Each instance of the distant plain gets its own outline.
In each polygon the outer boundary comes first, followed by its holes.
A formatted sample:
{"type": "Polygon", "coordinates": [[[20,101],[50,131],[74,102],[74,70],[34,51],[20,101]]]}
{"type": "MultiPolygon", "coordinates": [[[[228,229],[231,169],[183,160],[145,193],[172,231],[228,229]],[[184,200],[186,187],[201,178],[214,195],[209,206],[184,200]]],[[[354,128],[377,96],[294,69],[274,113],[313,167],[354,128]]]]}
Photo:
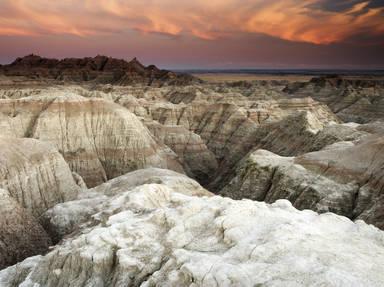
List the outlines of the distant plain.
{"type": "Polygon", "coordinates": [[[273,80],[285,80],[290,82],[301,81],[306,81],[310,80],[313,76],[309,75],[282,75],[262,74],[258,74],[236,73],[198,73],[193,75],[205,81],[210,82],[221,82],[244,81],[249,81],[264,80],[268,81],[273,80]]]}

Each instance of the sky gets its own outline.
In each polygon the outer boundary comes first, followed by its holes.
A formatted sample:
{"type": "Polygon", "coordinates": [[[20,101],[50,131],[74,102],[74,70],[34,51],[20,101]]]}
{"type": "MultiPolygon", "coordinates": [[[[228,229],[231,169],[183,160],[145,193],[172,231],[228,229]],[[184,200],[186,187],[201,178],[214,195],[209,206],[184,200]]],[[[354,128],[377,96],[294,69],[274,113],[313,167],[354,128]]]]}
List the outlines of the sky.
{"type": "Polygon", "coordinates": [[[11,63],[15,58],[33,53],[46,57],[55,58],[94,56],[98,54],[127,59],[136,57],[145,64],[155,64],[163,68],[180,69],[211,69],[266,68],[271,69],[296,68],[384,69],[384,0],[187,0],[0,0],[0,64],[11,63]]]}

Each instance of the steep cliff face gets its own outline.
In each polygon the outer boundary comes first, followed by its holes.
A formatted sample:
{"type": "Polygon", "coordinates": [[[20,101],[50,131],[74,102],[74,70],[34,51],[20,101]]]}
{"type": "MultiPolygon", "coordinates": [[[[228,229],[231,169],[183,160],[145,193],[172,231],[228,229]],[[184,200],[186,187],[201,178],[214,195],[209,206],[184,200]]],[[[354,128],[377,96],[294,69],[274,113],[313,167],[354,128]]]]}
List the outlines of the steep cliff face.
{"type": "Polygon", "coordinates": [[[214,179],[209,185],[213,190],[218,191],[224,187],[234,176],[237,163],[252,150],[261,149],[266,149],[281,155],[298,155],[308,151],[317,150],[326,145],[338,140],[321,135],[332,126],[337,125],[333,120],[338,121],[332,116],[327,120],[321,117],[314,111],[308,111],[300,111],[284,117],[282,119],[258,125],[253,125],[253,130],[249,133],[245,128],[243,138],[237,140],[241,142],[238,146],[234,140],[230,155],[225,155],[223,159],[220,163],[220,167],[216,173],[214,179]]]}
{"type": "Polygon", "coordinates": [[[73,179],[72,174],[66,162],[57,150],[49,144],[33,139],[10,138],[0,137],[0,187],[9,191],[10,195],[22,206],[37,217],[45,211],[60,202],[70,200],[76,197],[80,189],[73,179]]]}
{"type": "MultiPolygon", "coordinates": [[[[90,223],[78,232],[73,233],[63,242],[46,255],[34,257],[0,272],[0,284],[5,287],[24,286],[67,286],[69,281],[71,286],[192,286],[206,286],[301,285],[310,286],[318,284],[328,286],[336,283],[342,286],[359,285],[379,287],[384,284],[384,276],[381,270],[381,264],[384,259],[383,232],[362,222],[354,223],[347,219],[330,213],[321,215],[311,211],[298,211],[287,201],[281,200],[271,205],[247,200],[237,201],[220,197],[200,197],[182,194],[163,183],[140,185],[129,191],[120,190],[117,195],[103,199],[104,205],[101,212],[95,210],[90,223]]],[[[72,206],[76,210],[76,201],[72,206]]]]}
{"type": "Polygon", "coordinates": [[[259,129],[258,134],[259,139],[257,143],[253,148],[255,150],[259,148],[263,149],[285,156],[299,155],[307,152],[316,151],[336,142],[345,141],[356,141],[370,134],[364,131],[358,124],[352,123],[343,124],[339,123],[337,119],[327,121],[316,116],[316,114],[308,111],[301,111],[286,117],[279,121],[264,125],[259,129]]]}
{"type": "Polygon", "coordinates": [[[8,137],[0,136],[0,244],[0,268],[14,264],[30,256],[46,252],[51,244],[51,239],[40,224],[40,217],[45,211],[59,203],[75,199],[82,189],[75,181],[67,163],[62,156],[52,145],[33,139],[8,137]]]}
{"type": "Polygon", "coordinates": [[[146,122],[145,124],[158,141],[159,141],[172,149],[177,154],[179,159],[183,164],[184,169],[189,176],[196,179],[201,183],[207,183],[210,177],[217,169],[217,161],[214,154],[208,148],[200,136],[186,129],[182,126],[171,126],[163,125],[154,121],[146,122]]]}
{"type": "Polygon", "coordinates": [[[348,216],[352,216],[353,202],[358,187],[354,184],[342,184],[329,179],[321,175],[308,171],[301,165],[295,164],[294,157],[282,157],[265,150],[257,150],[244,159],[239,165],[236,171],[236,175],[227,186],[220,191],[221,195],[231,197],[235,199],[247,198],[259,201],[273,202],[279,199],[289,199],[297,209],[311,209],[320,212],[325,212],[329,211],[348,216]]]}
{"type": "Polygon", "coordinates": [[[6,190],[0,189],[0,261],[0,269],[1,269],[21,261],[27,257],[47,251],[51,241],[48,235],[32,214],[21,206],[6,190]]]}
{"type": "Polygon", "coordinates": [[[226,102],[227,98],[223,96],[218,102],[195,100],[187,104],[182,103],[176,104],[160,101],[155,104],[149,104],[146,118],[151,118],[164,125],[179,125],[199,135],[203,140],[210,151],[214,153],[218,163],[219,168],[209,179],[214,181],[209,187],[215,189],[230,172],[232,167],[252,149],[263,144],[272,146],[277,144],[279,140],[273,143],[273,134],[281,137],[281,151],[297,153],[304,149],[306,141],[305,135],[310,134],[311,136],[319,131],[328,123],[338,123],[339,119],[331,112],[327,106],[318,103],[310,99],[276,100],[254,102],[249,101],[241,106],[226,102]],[[285,139],[278,131],[278,125],[281,129],[283,123],[290,121],[295,122],[296,118],[299,123],[308,122],[307,127],[300,127],[302,131],[307,129],[307,133],[302,135],[294,128],[284,131],[285,139]],[[288,139],[292,134],[299,135],[296,143],[288,139]]]}
{"type": "Polygon", "coordinates": [[[265,148],[284,155],[296,155],[308,151],[316,150],[329,143],[331,139],[321,139],[317,134],[330,124],[336,124],[341,122],[326,105],[318,103],[310,98],[284,98],[284,94],[276,89],[271,91],[269,85],[253,84],[249,87],[227,86],[212,87],[208,86],[198,87],[192,86],[175,88],[171,90],[155,89],[141,93],[136,90],[129,90],[129,98],[120,91],[115,92],[121,95],[116,100],[125,106],[130,107],[132,111],[149,121],[153,119],[163,125],[170,126],[181,126],[200,136],[208,148],[215,156],[218,163],[218,167],[205,182],[209,182],[209,188],[215,191],[220,189],[232,176],[234,166],[250,151],[255,148],[265,148]]]}
{"type": "MultiPolygon", "coordinates": [[[[28,97],[16,100],[4,99],[4,118],[3,122],[4,129],[14,133],[21,120],[23,126],[30,125],[36,113],[41,113],[36,123],[43,123],[55,119],[49,125],[49,129],[62,125],[60,129],[76,135],[76,140],[82,137],[89,138],[88,132],[102,137],[109,132],[115,134],[106,138],[113,138],[117,131],[117,119],[111,118],[106,125],[104,115],[110,113],[110,110],[127,112],[127,109],[142,119],[158,141],[170,147],[179,157],[187,173],[205,184],[213,182],[210,187],[215,190],[222,186],[223,179],[228,177],[236,163],[255,147],[264,147],[283,154],[296,154],[307,151],[307,143],[311,141],[312,137],[326,125],[333,122],[338,123],[339,119],[330,111],[328,107],[309,98],[297,99],[286,99],[276,96],[272,99],[261,98],[256,92],[258,86],[253,88],[253,93],[249,94],[237,87],[215,88],[207,85],[197,86],[152,88],[104,86],[89,89],[73,86],[64,89],[59,87],[43,90],[36,90],[28,97]],[[76,125],[83,125],[85,114],[91,113],[94,123],[91,127],[81,126],[77,129],[59,122],[66,122],[84,110],[84,115],[77,115],[82,120],[76,120],[76,125]],[[32,108],[23,110],[13,108],[16,102],[17,107],[21,106],[21,102],[30,102],[39,103],[35,113],[32,108]],[[118,108],[109,101],[113,101],[126,108],[118,108]],[[54,98],[52,104],[41,98],[54,98]],[[102,124],[96,131],[94,125],[102,124]],[[108,126],[107,131],[100,127],[108,126]],[[13,128],[9,128],[11,122],[13,128]]],[[[89,171],[80,171],[79,163],[73,162],[81,157],[81,150],[90,150],[81,144],[67,151],[72,152],[73,156],[63,153],[74,171],[78,172],[91,187],[117,175],[113,172],[109,175],[104,173],[105,165],[99,155],[104,155],[105,149],[97,151],[97,155],[88,166],[89,171]]],[[[180,171],[180,167],[175,167],[168,156],[168,165],[161,163],[151,164],[151,166],[168,167],[180,171]]],[[[59,138],[53,141],[62,152],[69,148],[62,144],[62,131],[59,138]]],[[[124,165],[119,165],[120,175],[135,168],[123,169],[124,165]]],[[[19,93],[8,92],[7,98],[17,98],[19,93]]],[[[134,164],[139,162],[137,168],[149,166],[141,163],[139,159],[133,159],[134,164]]],[[[41,138],[43,135],[36,134],[42,129],[38,127],[32,132],[41,138]]],[[[92,144],[98,149],[100,141],[92,144]]],[[[18,135],[25,133],[23,128],[18,135]]],[[[91,162],[91,155],[86,159],[91,162]]],[[[108,167],[106,172],[112,169],[108,167]]]]}
{"type": "Polygon", "coordinates": [[[84,180],[88,186],[93,187],[109,179],[133,170],[150,166],[163,167],[182,171],[182,168],[173,152],[165,146],[157,143],[146,127],[131,113],[123,107],[99,98],[87,99],[74,93],[54,89],[45,91],[37,96],[13,100],[2,100],[0,124],[5,134],[18,137],[32,137],[52,144],[62,153],[72,170],[79,174],[84,180]]]}
{"type": "Polygon", "coordinates": [[[222,189],[220,194],[237,199],[246,198],[270,202],[283,198],[290,200],[294,206],[300,209],[310,209],[321,212],[329,211],[355,219],[360,218],[379,227],[384,229],[384,219],[383,214],[384,198],[383,193],[384,187],[382,166],[384,162],[383,152],[384,144],[382,135],[373,135],[364,137],[356,142],[339,142],[327,147],[320,151],[304,154],[297,157],[282,157],[265,150],[257,150],[245,158],[238,166],[234,177],[229,184],[222,189]]]}
{"type": "Polygon", "coordinates": [[[384,228],[384,152],[384,136],[369,136],[367,140],[363,140],[354,146],[343,148],[327,149],[315,153],[303,154],[294,161],[312,172],[319,173],[333,180],[344,184],[349,183],[353,183],[357,185],[357,190],[354,196],[352,218],[360,218],[381,228],[384,228]]]}

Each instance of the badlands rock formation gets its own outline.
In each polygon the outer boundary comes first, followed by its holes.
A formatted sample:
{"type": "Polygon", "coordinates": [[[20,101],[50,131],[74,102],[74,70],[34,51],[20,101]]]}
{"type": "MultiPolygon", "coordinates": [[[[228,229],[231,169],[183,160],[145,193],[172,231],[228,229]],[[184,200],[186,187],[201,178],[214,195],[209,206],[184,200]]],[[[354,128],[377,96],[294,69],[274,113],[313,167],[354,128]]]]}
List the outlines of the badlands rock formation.
{"type": "Polygon", "coordinates": [[[384,137],[380,135],[365,136],[357,142],[339,142],[329,146],[320,151],[305,154],[295,157],[283,157],[265,150],[257,150],[251,153],[238,165],[235,176],[228,185],[221,190],[220,194],[237,199],[246,198],[269,202],[273,202],[282,198],[289,199],[297,209],[310,209],[320,212],[325,212],[329,211],[346,216],[353,219],[360,218],[379,227],[384,229],[384,184],[383,180],[384,152],[384,137]]]}
{"type": "MultiPolygon", "coordinates": [[[[145,89],[138,87],[119,87],[105,86],[97,89],[87,89],[76,87],[28,90],[32,98],[36,99],[37,95],[46,94],[68,94],[73,93],[93,101],[100,98],[118,103],[141,118],[159,142],[169,146],[179,157],[187,174],[205,184],[212,182],[210,188],[217,191],[222,184],[222,180],[228,177],[236,163],[251,150],[256,146],[262,146],[265,141],[270,142],[267,138],[273,139],[275,134],[280,134],[278,126],[289,121],[304,126],[297,128],[290,127],[285,133],[285,143],[271,143],[271,145],[279,145],[281,150],[286,146],[286,150],[295,153],[305,147],[310,137],[328,123],[340,121],[327,107],[308,98],[300,99],[291,99],[259,100],[256,92],[248,97],[240,93],[237,86],[233,90],[228,87],[219,93],[209,86],[197,86],[153,88],[145,89]],[[296,144],[291,142],[292,132],[298,135],[296,144]],[[308,125],[308,133],[303,134],[299,132],[308,125]]],[[[24,90],[11,92],[9,88],[7,93],[3,91],[3,97],[12,99],[28,93],[24,90]]],[[[88,176],[74,168],[87,182],[94,186],[101,182],[92,183],[92,179],[88,180],[88,176]]],[[[102,174],[92,173],[96,178],[103,178],[102,174]]],[[[163,164],[151,166],[166,167],[163,164]]],[[[139,164],[138,168],[145,166],[139,164]]]]}
{"type": "Polygon", "coordinates": [[[384,161],[383,84],[378,78],[364,79],[321,77],[306,82],[265,81],[222,83],[202,83],[193,78],[143,66],[135,60],[128,62],[102,57],[80,59],[50,60],[30,55],[0,69],[0,212],[5,215],[0,220],[0,268],[20,262],[0,272],[0,286],[46,287],[55,286],[353,286],[383,286],[384,233],[377,228],[384,229],[384,161]]]}
{"type": "Polygon", "coordinates": [[[200,136],[186,129],[185,127],[176,125],[162,125],[155,121],[151,122],[147,122],[146,125],[154,136],[162,143],[169,147],[178,155],[179,159],[183,164],[184,169],[189,176],[196,179],[201,183],[208,183],[210,177],[217,169],[217,161],[213,152],[210,151],[200,136]]]}
{"type": "MultiPolygon", "coordinates": [[[[227,92],[220,94],[208,88],[202,88],[184,87],[172,92],[152,92],[153,99],[149,102],[145,97],[140,95],[140,104],[145,108],[145,112],[140,110],[140,116],[153,120],[167,126],[182,126],[201,137],[210,151],[214,153],[219,167],[217,171],[211,174],[209,181],[213,182],[209,187],[215,191],[224,177],[226,178],[232,167],[265,138],[273,130],[270,125],[279,122],[285,122],[287,118],[301,113],[308,114],[309,120],[317,125],[311,133],[318,131],[329,122],[339,122],[338,118],[331,112],[327,106],[318,103],[309,98],[301,99],[257,100],[252,100],[238,93],[231,93],[227,92]],[[177,90],[177,102],[174,98],[177,90]],[[172,98],[174,103],[167,101],[172,98]]],[[[133,108],[134,113],[139,109],[133,108]]],[[[294,128],[294,132],[299,133],[294,128]]]]}
{"type": "Polygon", "coordinates": [[[77,184],[67,164],[62,156],[53,146],[34,139],[18,138],[11,138],[0,136],[0,244],[0,268],[14,264],[29,256],[46,252],[52,241],[39,222],[40,217],[45,211],[59,203],[76,198],[81,189],[77,184]]]}
{"type": "MultiPolygon", "coordinates": [[[[297,211],[287,200],[281,200],[271,205],[248,200],[238,201],[220,197],[199,197],[179,193],[165,183],[150,183],[128,190],[124,188],[115,191],[116,195],[103,199],[103,210],[95,209],[90,223],[80,231],[76,232],[46,255],[33,257],[0,272],[0,285],[5,287],[24,286],[211,286],[349,286],[382,286],[384,282],[382,267],[384,256],[383,232],[360,221],[355,224],[346,218],[329,213],[320,215],[312,211],[297,211]]],[[[69,203],[65,208],[77,210],[77,202],[69,203]]]]}
{"type": "Polygon", "coordinates": [[[360,80],[362,79],[348,79],[338,76],[329,76],[314,78],[308,82],[290,84],[283,90],[295,97],[307,96],[309,95],[316,100],[327,104],[339,117],[345,121],[349,121],[363,123],[380,119],[384,119],[384,80],[380,79],[360,80]]]}
{"type": "Polygon", "coordinates": [[[28,137],[35,138],[53,145],[62,153],[70,168],[81,176],[89,187],[93,187],[109,179],[136,169],[149,166],[164,167],[182,172],[182,168],[173,152],[167,147],[156,142],[151,134],[136,117],[126,109],[115,104],[101,99],[87,99],[73,92],[54,89],[49,89],[25,98],[0,100],[0,127],[5,135],[16,137],[28,137]]]}
{"type": "Polygon", "coordinates": [[[58,151],[52,146],[46,143],[33,139],[11,138],[0,136],[0,187],[9,191],[10,196],[16,200],[19,204],[25,208],[32,214],[37,217],[56,204],[65,201],[70,200],[75,198],[80,190],[80,188],[76,183],[68,166],[58,151]]]}
{"type": "Polygon", "coordinates": [[[33,54],[17,59],[9,65],[0,66],[0,72],[7,76],[24,76],[29,78],[42,79],[52,79],[67,82],[89,82],[96,83],[126,85],[137,84],[154,85],[200,83],[198,79],[186,74],[181,75],[173,72],[159,69],[153,65],[146,67],[139,62],[136,58],[129,62],[104,56],[97,56],[93,58],[84,58],[80,59],[72,58],[68,58],[61,60],[43,58],[33,54]]]}
{"type": "Polygon", "coordinates": [[[20,206],[20,204],[10,195],[8,191],[0,189],[0,269],[16,263],[26,258],[27,257],[42,253],[47,251],[51,241],[46,232],[30,212],[20,206]]]}

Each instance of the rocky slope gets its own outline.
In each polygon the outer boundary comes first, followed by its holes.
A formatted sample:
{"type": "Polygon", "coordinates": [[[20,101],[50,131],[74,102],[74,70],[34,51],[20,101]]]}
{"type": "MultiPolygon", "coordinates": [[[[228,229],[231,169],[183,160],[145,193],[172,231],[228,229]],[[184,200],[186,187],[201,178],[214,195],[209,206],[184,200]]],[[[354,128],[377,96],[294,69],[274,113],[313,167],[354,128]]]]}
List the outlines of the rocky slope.
{"type": "MultiPolygon", "coordinates": [[[[217,88],[207,85],[196,86],[151,88],[104,86],[87,89],[75,86],[63,88],[56,87],[49,92],[56,94],[64,90],[69,91],[91,100],[98,98],[114,102],[126,108],[140,118],[158,141],[170,147],[179,157],[187,174],[205,184],[211,183],[210,188],[216,191],[222,186],[221,182],[231,174],[234,166],[240,160],[251,150],[257,146],[275,147],[280,146],[281,152],[296,154],[304,150],[308,141],[327,124],[333,122],[339,122],[338,118],[330,111],[328,107],[309,98],[297,99],[290,99],[278,98],[278,90],[274,91],[276,99],[267,99],[256,92],[259,86],[253,87],[254,92],[248,93],[237,86],[221,87],[217,88]],[[271,140],[278,135],[282,140],[271,140]],[[295,127],[289,127],[288,122],[295,124],[295,127]],[[296,142],[292,142],[290,138],[296,138],[296,142]]],[[[48,91],[41,89],[15,91],[9,88],[7,93],[3,93],[6,98],[16,98],[29,93],[34,98],[48,91]]],[[[268,90],[269,86],[260,86],[264,90],[268,90]]],[[[86,180],[86,175],[79,172],[86,180]]]]}
{"type": "Polygon", "coordinates": [[[319,151],[305,154],[295,157],[283,157],[264,150],[256,150],[243,159],[236,169],[235,176],[228,185],[221,190],[220,194],[237,199],[242,198],[272,202],[282,198],[289,199],[298,209],[310,209],[322,212],[330,211],[353,219],[360,218],[379,227],[384,229],[384,219],[382,211],[384,205],[383,194],[384,186],[382,169],[384,162],[383,151],[384,145],[383,134],[367,135],[354,142],[338,142],[319,151]]]}
{"type": "Polygon", "coordinates": [[[327,104],[339,117],[345,121],[351,121],[361,123],[366,123],[370,121],[374,121],[380,119],[384,119],[384,80],[380,79],[363,80],[359,79],[348,79],[338,76],[329,76],[314,78],[308,82],[290,84],[283,90],[294,97],[306,97],[309,95],[316,100],[327,104]]]}
{"type": "MultiPolygon", "coordinates": [[[[33,257],[19,264],[0,271],[0,284],[5,287],[22,286],[220,286],[310,286],[315,285],[334,286],[382,286],[384,282],[381,264],[384,259],[383,232],[362,222],[354,223],[347,219],[330,213],[319,215],[312,211],[298,211],[287,201],[281,200],[271,205],[247,200],[237,201],[220,197],[199,197],[179,193],[165,183],[143,184],[131,190],[122,189],[116,190],[117,195],[102,199],[104,205],[101,212],[95,209],[91,223],[72,235],[46,255],[33,257]]],[[[76,202],[66,207],[77,209],[76,202]]]]}
{"type": "Polygon", "coordinates": [[[210,177],[217,169],[217,161],[213,152],[210,151],[200,136],[186,129],[185,127],[176,125],[163,125],[155,121],[145,123],[149,130],[159,141],[172,149],[178,156],[179,160],[183,163],[183,167],[188,176],[198,180],[201,183],[208,183],[210,177]]]}
{"type": "Polygon", "coordinates": [[[37,217],[57,203],[73,199],[77,196],[80,188],[76,183],[70,170],[66,162],[57,150],[52,146],[46,143],[33,139],[9,138],[0,136],[0,187],[9,191],[10,195],[22,206],[37,217]]]}
{"type": "Polygon", "coordinates": [[[27,257],[42,253],[47,251],[51,241],[48,235],[39,223],[30,212],[20,206],[20,205],[6,190],[0,189],[0,269],[1,269],[21,261],[27,257]]]}
{"type": "Polygon", "coordinates": [[[81,183],[81,179],[77,176],[72,174],[62,155],[51,145],[34,139],[20,138],[12,138],[0,136],[0,253],[0,268],[14,264],[30,256],[46,252],[51,244],[51,239],[41,225],[41,215],[50,208],[61,202],[75,199],[82,189],[77,183],[81,183]]]}
{"type": "Polygon", "coordinates": [[[140,84],[161,86],[162,85],[176,85],[202,82],[190,75],[182,74],[177,74],[173,72],[159,69],[153,65],[147,67],[143,65],[135,58],[129,62],[119,59],[112,58],[104,56],[97,56],[93,58],[68,58],[61,60],[43,58],[33,54],[21,58],[17,58],[14,62],[8,65],[0,66],[0,71],[7,76],[23,76],[28,78],[41,79],[51,79],[66,82],[87,82],[107,84],[127,85],[140,84]]]}
{"type": "Polygon", "coordinates": [[[0,100],[0,127],[5,135],[16,137],[28,137],[35,138],[53,145],[61,152],[71,168],[82,177],[88,186],[93,187],[109,179],[136,169],[149,166],[165,167],[182,172],[182,168],[173,152],[167,147],[157,143],[145,126],[131,113],[127,109],[105,100],[97,98],[87,99],[74,92],[57,89],[46,89],[37,95],[13,100],[9,99],[0,100]]]}
{"type": "MultiPolygon", "coordinates": [[[[214,182],[210,185],[211,189],[216,190],[221,180],[231,172],[232,167],[256,146],[260,145],[265,137],[275,132],[273,124],[286,122],[288,117],[294,117],[302,113],[308,116],[310,121],[317,126],[309,133],[313,134],[330,122],[339,122],[338,118],[331,112],[327,106],[318,103],[309,98],[303,99],[287,99],[256,101],[245,99],[244,95],[232,94],[232,98],[225,94],[223,95],[207,90],[194,90],[190,88],[180,88],[179,91],[186,91],[177,95],[194,99],[186,105],[182,100],[177,104],[168,102],[169,93],[152,95],[155,99],[155,103],[147,101],[144,96],[140,98],[140,104],[144,107],[144,111],[134,108],[135,112],[148,119],[154,120],[164,125],[182,126],[201,137],[210,151],[215,155],[219,167],[207,181],[214,182]]],[[[292,151],[297,152],[300,148],[296,145],[290,143],[292,151]]],[[[301,138],[303,147],[305,145],[304,134],[301,138]]],[[[295,134],[299,134],[299,130],[291,129],[295,134]]],[[[174,91],[169,94],[174,95],[174,91]]]]}
{"type": "Polygon", "coordinates": [[[35,254],[46,254],[33,257],[0,272],[0,286],[258,286],[382,286],[384,278],[380,269],[384,256],[383,233],[375,227],[384,228],[383,136],[384,132],[381,109],[383,87],[379,80],[362,80],[328,77],[294,84],[283,81],[264,81],[211,84],[174,81],[139,64],[100,57],[75,60],[54,61],[33,57],[17,61],[8,71],[29,71],[23,76],[0,76],[0,189],[0,213],[5,215],[0,220],[0,266],[4,267],[35,254]],[[232,198],[217,197],[202,187],[200,183],[209,190],[232,198]],[[46,253],[50,243],[57,244],[46,253]],[[351,119],[365,124],[345,122],[351,119]]]}

